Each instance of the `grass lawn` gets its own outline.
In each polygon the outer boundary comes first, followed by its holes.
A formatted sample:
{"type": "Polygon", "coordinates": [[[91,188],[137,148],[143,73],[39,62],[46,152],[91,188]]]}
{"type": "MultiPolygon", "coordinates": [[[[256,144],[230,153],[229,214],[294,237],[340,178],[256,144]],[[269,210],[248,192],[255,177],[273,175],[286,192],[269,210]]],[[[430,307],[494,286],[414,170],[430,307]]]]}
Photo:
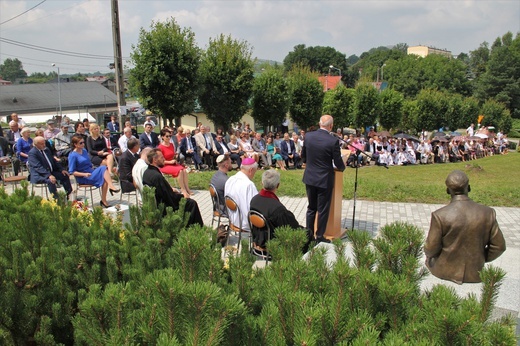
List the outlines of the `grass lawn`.
{"type": "MultiPolygon", "coordinates": [[[[377,166],[363,167],[358,170],[358,182],[357,199],[395,202],[410,202],[440,204],[446,204],[450,201],[444,182],[448,174],[453,170],[458,169],[463,171],[469,176],[471,188],[470,197],[476,202],[491,206],[520,207],[520,153],[511,152],[506,155],[499,155],[462,163],[453,163],[426,165],[402,166],[394,166],[387,169],[377,166]]],[[[284,196],[305,197],[305,186],[301,181],[304,170],[291,170],[282,173],[282,178],[278,194],[284,196]]],[[[189,174],[189,185],[194,189],[207,189],[210,179],[214,171],[189,174]]],[[[344,180],[343,199],[353,199],[355,175],[355,169],[347,168],[344,173],[344,180]]],[[[262,171],[258,171],[254,179],[257,189],[261,189],[261,177],[262,171]]]]}

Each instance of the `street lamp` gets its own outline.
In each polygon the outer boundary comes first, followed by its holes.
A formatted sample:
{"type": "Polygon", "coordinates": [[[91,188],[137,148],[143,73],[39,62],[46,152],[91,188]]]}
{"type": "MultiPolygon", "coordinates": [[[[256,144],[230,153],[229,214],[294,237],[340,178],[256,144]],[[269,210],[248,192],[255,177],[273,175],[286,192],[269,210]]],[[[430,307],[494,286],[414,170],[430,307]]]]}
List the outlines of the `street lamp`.
{"type": "Polygon", "coordinates": [[[329,67],[330,69],[334,69],[339,71],[339,75],[341,78],[342,74],[341,69],[338,68],[333,66],[334,65],[330,65],[329,67]]]}
{"type": "Polygon", "coordinates": [[[384,66],[385,68],[386,64],[383,64],[381,67],[381,81],[383,82],[384,81],[383,74],[384,66]]]}
{"type": "Polygon", "coordinates": [[[55,67],[57,68],[58,84],[58,95],[59,109],[59,113],[60,117],[62,116],[62,112],[61,95],[61,91],[60,74],[60,69],[58,65],[57,67],[55,63],[52,63],[51,67],[55,67]]]}

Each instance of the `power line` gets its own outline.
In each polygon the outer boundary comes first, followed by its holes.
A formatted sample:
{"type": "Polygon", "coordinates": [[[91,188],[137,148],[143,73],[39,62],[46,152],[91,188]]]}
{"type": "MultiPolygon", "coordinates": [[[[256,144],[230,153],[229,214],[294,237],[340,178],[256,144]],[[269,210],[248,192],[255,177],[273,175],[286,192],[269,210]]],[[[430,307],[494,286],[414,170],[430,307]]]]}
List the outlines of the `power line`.
{"type": "Polygon", "coordinates": [[[18,41],[12,40],[5,38],[0,38],[0,42],[5,42],[3,43],[14,45],[28,49],[36,50],[45,52],[53,54],[57,54],[70,56],[77,57],[93,59],[113,59],[113,56],[108,56],[93,54],[81,53],[75,52],[56,49],[24,43],[18,41]]]}
{"type": "MultiPolygon", "coordinates": [[[[97,65],[83,64],[65,63],[53,60],[54,61],[29,58],[21,56],[13,55],[12,54],[0,53],[0,56],[7,56],[25,60],[33,61],[43,63],[55,63],[60,66],[80,66],[87,67],[104,68],[108,68],[108,66],[106,65],[97,65]]],[[[41,65],[25,63],[24,64],[36,66],[48,66],[46,65],[41,65]]]]}
{"type": "Polygon", "coordinates": [[[43,3],[47,1],[48,0],[44,0],[42,1],[36,5],[23,12],[18,15],[7,20],[1,23],[0,24],[1,25],[2,25],[11,21],[15,19],[32,10],[37,7],[43,3]]]}

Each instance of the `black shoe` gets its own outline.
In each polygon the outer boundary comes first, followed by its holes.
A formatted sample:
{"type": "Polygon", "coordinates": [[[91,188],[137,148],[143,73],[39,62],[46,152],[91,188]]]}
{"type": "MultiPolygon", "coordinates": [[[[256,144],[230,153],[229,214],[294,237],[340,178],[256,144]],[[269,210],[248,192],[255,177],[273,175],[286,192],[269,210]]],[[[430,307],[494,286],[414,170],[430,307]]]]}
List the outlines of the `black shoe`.
{"type": "Polygon", "coordinates": [[[113,189],[109,189],[109,191],[112,197],[114,193],[116,193],[120,192],[120,189],[115,190],[113,189]]]}
{"type": "Polygon", "coordinates": [[[104,204],[101,200],[100,202],[100,206],[104,208],[108,208],[111,207],[107,204],[104,204]]]}

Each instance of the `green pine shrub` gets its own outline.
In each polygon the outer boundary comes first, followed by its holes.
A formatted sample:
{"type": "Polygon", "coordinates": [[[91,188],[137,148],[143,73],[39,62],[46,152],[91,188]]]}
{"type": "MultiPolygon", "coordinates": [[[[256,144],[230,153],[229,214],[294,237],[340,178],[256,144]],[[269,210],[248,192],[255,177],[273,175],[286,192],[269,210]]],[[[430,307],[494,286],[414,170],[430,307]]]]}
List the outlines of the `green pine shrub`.
{"type": "Polygon", "coordinates": [[[145,189],[142,208],[130,207],[130,222],[123,229],[120,218],[107,217],[99,207],[91,213],[79,211],[70,205],[62,205],[30,195],[26,185],[9,196],[0,189],[0,241],[0,345],[44,345],[307,345],[515,345],[514,318],[509,316],[494,321],[490,318],[504,274],[499,268],[487,267],[480,273],[483,281],[481,298],[457,296],[453,290],[441,284],[421,293],[420,283],[426,274],[420,263],[424,238],[421,231],[407,223],[394,223],[383,227],[375,240],[367,232],[349,231],[348,242],[335,241],[336,262],[329,263],[324,248],[312,248],[307,258],[302,260],[302,249],[305,243],[305,232],[283,228],[275,230],[277,237],[266,244],[274,260],[265,268],[254,268],[254,259],[245,251],[221,260],[221,247],[216,245],[216,230],[198,226],[187,227],[183,202],[178,212],[168,210],[163,217],[164,206],[155,206],[153,190],[145,189]],[[352,258],[345,257],[350,244],[352,258]]]}

